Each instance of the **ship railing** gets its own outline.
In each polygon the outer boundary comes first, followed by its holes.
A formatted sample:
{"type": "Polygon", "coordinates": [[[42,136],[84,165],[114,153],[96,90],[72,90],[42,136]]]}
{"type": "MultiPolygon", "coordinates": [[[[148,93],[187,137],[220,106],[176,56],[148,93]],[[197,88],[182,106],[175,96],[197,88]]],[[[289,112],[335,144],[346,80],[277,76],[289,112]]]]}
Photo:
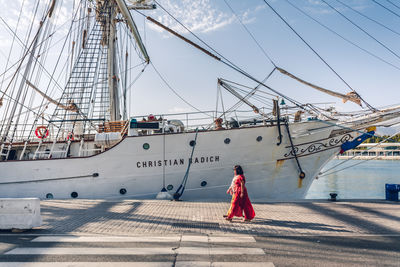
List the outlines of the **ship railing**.
{"type": "MultiPolygon", "coordinates": [[[[160,124],[164,126],[169,121],[177,120],[183,123],[185,132],[191,132],[197,129],[203,129],[210,130],[215,129],[215,119],[222,117],[224,128],[231,128],[230,122],[235,121],[242,127],[241,121],[248,122],[255,119],[265,124],[269,122],[268,118],[255,113],[251,110],[238,110],[227,112],[212,110],[214,111],[192,112],[153,114],[156,118],[162,121],[160,124]]],[[[13,146],[18,145],[22,146],[27,140],[28,143],[51,142],[55,140],[58,142],[67,142],[70,134],[76,133],[75,140],[83,138],[87,139],[86,136],[104,132],[120,132],[122,136],[126,135],[129,128],[129,120],[127,121],[122,121],[102,122],[94,127],[86,128],[83,134],[77,134],[76,131],[71,129],[70,125],[66,125],[61,129],[56,127],[52,124],[48,127],[49,137],[42,139],[35,136],[35,130],[40,124],[32,123],[17,125],[13,140],[13,146]]],[[[290,106],[283,111],[281,116],[287,118],[291,121],[294,121],[294,113],[290,111],[290,106]]],[[[144,115],[130,117],[138,120],[136,121],[148,120],[149,113],[144,115]]],[[[260,108],[263,114],[267,114],[273,120],[270,108],[265,108],[260,108]]],[[[8,142],[4,142],[6,146],[0,152],[1,155],[8,153],[6,148],[8,142]]]]}
{"type": "Polygon", "coordinates": [[[129,120],[135,119],[138,122],[159,122],[160,128],[159,130],[151,131],[143,131],[143,134],[164,133],[168,127],[169,124],[173,124],[176,126],[180,124],[182,126],[180,132],[192,132],[197,129],[204,130],[211,130],[216,129],[215,120],[220,117],[224,120],[222,124],[224,128],[232,128],[232,122],[236,122],[241,128],[241,121],[247,121],[250,125],[255,119],[259,123],[266,124],[271,120],[248,110],[239,110],[232,112],[228,115],[224,116],[222,111],[215,111],[193,112],[180,113],[158,114],[152,114],[133,116],[129,120]]]}
{"type": "Polygon", "coordinates": [[[67,146],[65,150],[54,150],[55,145],[57,142],[57,140],[54,140],[50,150],[40,150],[41,146],[43,142],[44,141],[40,140],[38,145],[33,156],[33,159],[37,159],[39,155],[45,155],[44,158],[51,158],[56,154],[60,154],[60,158],[64,158],[68,156],[68,151],[71,144],[71,140],[68,140],[67,142],[67,146]]]}

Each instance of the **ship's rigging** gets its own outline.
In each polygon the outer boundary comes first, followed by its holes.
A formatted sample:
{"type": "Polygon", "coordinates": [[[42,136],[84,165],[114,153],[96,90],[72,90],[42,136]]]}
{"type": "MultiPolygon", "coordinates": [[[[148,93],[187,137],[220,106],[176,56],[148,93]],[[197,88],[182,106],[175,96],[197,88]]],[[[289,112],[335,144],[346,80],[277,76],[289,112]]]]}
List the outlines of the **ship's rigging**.
{"type": "MultiPolygon", "coordinates": [[[[267,0],[262,0],[275,14],[346,86],[347,94],[334,91],[307,81],[299,74],[273,60],[240,18],[235,14],[240,23],[273,67],[262,80],[249,70],[217,50],[178,19],[158,1],[139,1],[107,0],[73,1],[69,23],[57,20],[64,17],[61,1],[53,0],[44,2],[37,0],[31,23],[24,39],[18,37],[18,27],[10,31],[22,48],[16,58],[8,59],[3,77],[6,86],[1,86],[0,111],[2,117],[0,129],[0,168],[3,176],[0,190],[3,195],[19,195],[19,191],[41,197],[113,197],[127,194],[131,196],[152,197],[162,188],[162,193],[175,187],[177,199],[183,194],[184,189],[199,198],[219,191],[225,185],[233,163],[244,162],[255,179],[248,182],[263,200],[267,190],[271,196],[277,195],[277,180],[281,189],[296,197],[302,196],[325,163],[337,152],[358,142],[357,136],[362,135],[365,139],[375,131],[364,132],[368,126],[392,125],[391,119],[396,119],[400,113],[400,106],[377,110],[367,103],[321,55],[294,28],[267,0]],[[217,84],[216,110],[190,113],[131,116],[128,97],[130,89],[149,64],[170,89],[190,106],[168,82],[151,61],[130,10],[134,10],[150,22],[174,35],[240,75],[240,80],[219,78],[217,84]],[[370,109],[351,114],[338,112],[332,107],[321,107],[316,104],[304,103],[270,85],[270,79],[281,74],[330,95],[359,104],[363,103],[370,109]],[[190,33],[186,37],[145,13],[156,5],[190,33]],[[222,88],[236,98],[231,107],[224,101],[222,88]],[[242,105],[246,110],[238,110],[242,105]],[[206,176],[214,177],[210,181],[206,176]]],[[[234,14],[234,9],[224,1],[234,14]]],[[[153,99],[146,99],[147,104],[153,99]]]]}
{"type": "MultiPolygon", "coordinates": [[[[95,133],[101,133],[106,129],[119,131],[125,127],[128,116],[127,89],[137,80],[129,80],[131,76],[139,77],[149,63],[150,59],[131,14],[129,10],[134,10],[145,17],[149,21],[180,38],[220,62],[256,83],[257,86],[247,91],[233,82],[222,79],[217,82],[240,100],[234,105],[218,115],[218,101],[216,113],[212,117],[225,117],[244,103],[265,120],[274,118],[275,108],[271,106],[272,100],[285,100],[292,103],[294,112],[302,110],[309,116],[331,119],[335,116],[344,115],[327,109],[323,109],[311,104],[304,104],[273,88],[267,84],[267,80],[277,70],[293,79],[325,93],[360,104],[365,103],[373,113],[377,110],[363,100],[359,94],[353,89],[267,1],[263,1],[347,86],[352,92],[345,94],[332,91],[306,81],[276,64],[257,41],[255,37],[237,15],[228,2],[224,2],[234,14],[250,36],[274,67],[266,79],[262,81],[249,73],[209,45],[175,17],[157,1],[133,1],[128,5],[122,0],[112,0],[81,1],[74,4],[71,24],[60,47],[68,55],[63,64],[59,55],[52,71],[42,66],[49,60],[49,50],[59,42],[54,43],[53,38],[57,30],[57,24],[53,14],[60,11],[60,3],[55,0],[49,2],[49,6],[37,12],[42,14],[38,28],[35,33],[33,25],[25,40],[31,40],[23,49],[22,57],[2,75],[3,80],[14,69],[14,73],[10,77],[0,99],[0,110],[3,114],[2,124],[0,130],[2,150],[1,155],[8,155],[14,143],[22,143],[25,147],[31,142],[39,142],[38,152],[43,141],[50,141],[33,135],[38,126],[45,126],[51,134],[53,142],[66,141],[70,143],[71,135],[78,140],[91,141],[95,133]],[[139,10],[155,9],[156,4],[189,32],[200,44],[190,40],[139,10]],[[56,96],[56,90],[60,89],[60,79],[61,75],[66,75],[66,81],[60,96],[56,96]],[[131,69],[141,68],[136,75],[128,74],[131,69]],[[261,87],[273,93],[267,98],[261,87]],[[132,62],[133,51],[137,54],[136,62],[132,62]],[[261,103],[262,108],[250,101],[252,99],[261,103]],[[42,82],[43,74],[49,76],[42,82]]],[[[156,73],[166,82],[153,64],[156,73]]],[[[218,93],[222,104],[222,93],[218,93]]],[[[19,39],[15,33],[13,37],[19,39]]],[[[179,96],[179,94],[168,85],[179,96]]]]}

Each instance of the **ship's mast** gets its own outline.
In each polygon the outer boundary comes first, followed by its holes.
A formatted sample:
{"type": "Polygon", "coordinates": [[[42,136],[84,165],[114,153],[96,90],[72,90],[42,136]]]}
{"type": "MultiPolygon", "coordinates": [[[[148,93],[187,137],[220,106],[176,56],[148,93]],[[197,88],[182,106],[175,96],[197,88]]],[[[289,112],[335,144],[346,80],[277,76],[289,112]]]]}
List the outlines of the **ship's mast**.
{"type": "Polygon", "coordinates": [[[118,85],[117,71],[116,68],[117,65],[115,61],[115,53],[116,55],[115,47],[116,25],[115,18],[117,13],[116,8],[113,4],[111,11],[109,24],[108,51],[107,49],[108,57],[107,67],[108,71],[108,79],[110,99],[110,120],[113,121],[120,120],[121,117],[120,112],[118,85]]]}
{"type": "MultiPolygon", "coordinates": [[[[110,121],[116,121],[121,119],[120,108],[120,103],[119,101],[120,97],[118,87],[117,64],[115,59],[116,51],[115,52],[116,23],[120,21],[115,19],[119,11],[123,17],[124,20],[127,24],[147,64],[150,60],[148,54],[141,38],[135,23],[132,18],[132,17],[124,0],[116,0],[112,2],[112,8],[111,12],[109,30],[108,55],[108,81],[110,93],[110,121]]],[[[131,5],[130,9],[134,9],[135,7],[131,5]]]]}

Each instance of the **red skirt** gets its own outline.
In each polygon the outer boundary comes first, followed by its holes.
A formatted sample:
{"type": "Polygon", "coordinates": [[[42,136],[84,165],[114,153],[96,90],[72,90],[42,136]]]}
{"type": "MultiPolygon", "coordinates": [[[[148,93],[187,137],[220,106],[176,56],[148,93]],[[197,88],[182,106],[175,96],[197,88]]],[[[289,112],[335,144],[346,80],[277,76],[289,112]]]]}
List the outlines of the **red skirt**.
{"type": "Polygon", "coordinates": [[[243,213],[246,220],[252,220],[255,216],[255,212],[253,208],[247,193],[245,189],[243,198],[240,198],[240,194],[241,193],[237,192],[232,195],[231,205],[226,218],[230,219],[234,217],[234,216],[239,217],[243,217],[243,213]]]}

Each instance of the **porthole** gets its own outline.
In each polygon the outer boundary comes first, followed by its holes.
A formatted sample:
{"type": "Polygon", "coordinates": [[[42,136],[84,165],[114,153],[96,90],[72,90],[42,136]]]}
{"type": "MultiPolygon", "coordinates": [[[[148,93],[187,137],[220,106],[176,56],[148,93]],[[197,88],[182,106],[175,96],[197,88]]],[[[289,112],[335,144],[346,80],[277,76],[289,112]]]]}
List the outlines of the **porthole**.
{"type": "Polygon", "coordinates": [[[196,145],[196,141],[192,140],[191,140],[189,144],[191,147],[192,147],[196,145]]]}
{"type": "Polygon", "coordinates": [[[226,138],[224,141],[225,144],[229,144],[231,142],[230,138],[226,138]]]}
{"type": "Polygon", "coordinates": [[[255,139],[259,142],[262,141],[262,136],[259,136],[255,139]]]}
{"type": "Polygon", "coordinates": [[[94,177],[98,177],[99,175],[99,173],[93,173],[92,176],[94,177]]]}
{"type": "Polygon", "coordinates": [[[148,150],[150,147],[151,146],[147,143],[144,143],[143,145],[143,149],[148,150]]]}
{"type": "Polygon", "coordinates": [[[173,184],[172,186],[171,184],[167,186],[167,190],[169,190],[169,191],[173,189],[173,184]]]}
{"type": "Polygon", "coordinates": [[[125,188],[121,188],[119,191],[120,194],[123,195],[127,193],[127,190],[125,188]]]}
{"type": "Polygon", "coordinates": [[[202,188],[203,187],[207,185],[207,182],[206,181],[202,181],[201,184],[202,188]]]}
{"type": "Polygon", "coordinates": [[[77,198],[78,197],[78,193],[76,192],[72,192],[71,195],[72,198],[77,198]]]}
{"type": "Polygon", "coordinates": [[[46,195],[46,199],[53,199],[54,198],[53,194],[49,193],[47,194],[46,195]]]}

